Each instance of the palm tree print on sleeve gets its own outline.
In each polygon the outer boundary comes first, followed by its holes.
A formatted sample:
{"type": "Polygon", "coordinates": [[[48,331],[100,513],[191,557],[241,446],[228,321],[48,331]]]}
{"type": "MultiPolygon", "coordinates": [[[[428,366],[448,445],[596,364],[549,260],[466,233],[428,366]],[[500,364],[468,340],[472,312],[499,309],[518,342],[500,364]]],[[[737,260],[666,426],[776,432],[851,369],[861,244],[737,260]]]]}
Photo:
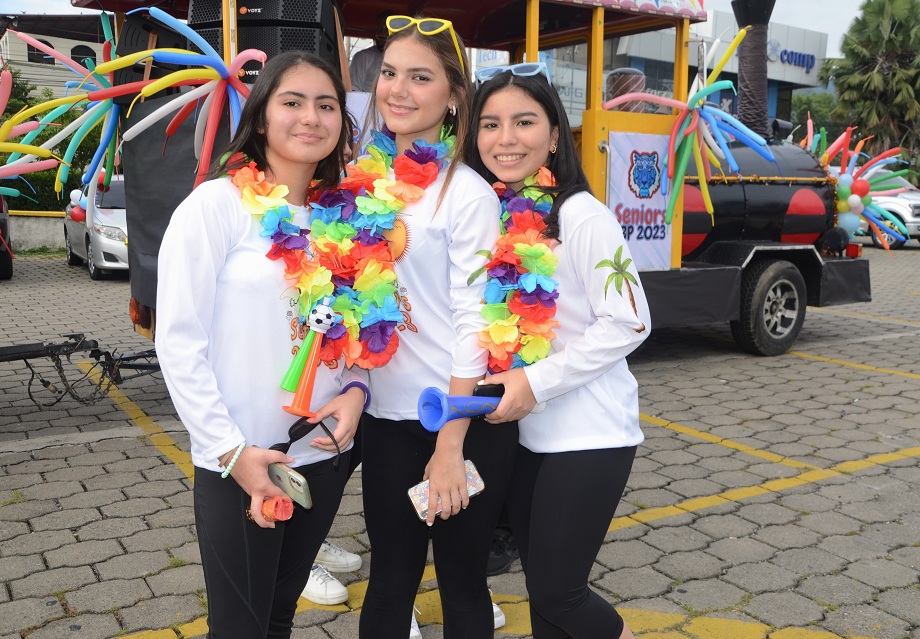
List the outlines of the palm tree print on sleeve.
{"type": "MultiPolygon", "coordinates": [[[[594,266],[595,270],[603,268],[609,268],[614,271],[607,278],[604,289],[605,300],[607,295],[610,284],[613,283],[618,294],[623,295],[623,285],[625,284],[631,305],[638,318],[638,312],[636,306],[631,284],[639,285],[634,275],[628,272],[628,267],[632,263],[632,259],[628,258],[624,261],[622,258],[623,248],[622,244],[617,250],[614,256],[613,260],[607,259],[603,259],[594,266]]],[[[634,330],[638,333],[645,331],[645,326],[643,322],[641,327],[634,330]]]]}

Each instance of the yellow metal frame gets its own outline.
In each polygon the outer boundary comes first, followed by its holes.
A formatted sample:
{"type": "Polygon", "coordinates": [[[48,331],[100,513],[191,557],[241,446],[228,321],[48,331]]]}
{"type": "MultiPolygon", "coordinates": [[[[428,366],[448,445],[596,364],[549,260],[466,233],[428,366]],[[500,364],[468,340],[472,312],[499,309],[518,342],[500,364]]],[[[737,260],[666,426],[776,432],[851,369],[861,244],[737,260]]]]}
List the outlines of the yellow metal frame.
{"type": "MultiPolygon", "coordinates": [[[[588,92],[586,106],[582,120],[580,145],[582,164],[595,196],[607,203],[607,154],[601,149],[607,147],[610,131],[629,132],[662,135],[670,135],[676,115],[645,114],[607,111],[603,110],[603,45],[605,36],[612,31],[604,27],[604,8],[593,9],[588,58],[588,92]]],[[[689,21],[685,19],[674,23],[675,32],[674,77],[674,96],[681,98],[686,96],[689,86],[688,49],[689,21]]],[[[671,268],[681,268],[683,217],[683,197],[679,195],[673,212],[671,234],[672,245],[671,256],[671,268]]]]}

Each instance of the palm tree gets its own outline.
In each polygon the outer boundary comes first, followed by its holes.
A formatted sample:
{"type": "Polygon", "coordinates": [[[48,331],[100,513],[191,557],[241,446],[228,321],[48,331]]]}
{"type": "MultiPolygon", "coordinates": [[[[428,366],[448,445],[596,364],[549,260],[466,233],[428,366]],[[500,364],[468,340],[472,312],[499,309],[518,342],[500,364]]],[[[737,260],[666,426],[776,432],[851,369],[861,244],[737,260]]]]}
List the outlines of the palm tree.
{"type": "MultiPolygon", "coordinates": [[[[613,283],[618,294],[623,295],[623,284],[625,283],[629,297],[630,304],[638,317],[638,313],[630,282],[638,286],[638,282],[634,276],[626,270],[633,261],[629,258],[622,260],[623,245],[618,247],[613,260],[606,259],[602,260],[595,266],[595,270],[603,268],[610,268],[614,270],[608,277],[605,283],[605,299],[607,294],[610,284],[613,283]]],[[[641,328],[635,331],[640,333],[645,330],[644,322],[641,328]]]]}
{"type": "Polygon", "coordinates": [[[867,145],[867,152],[873,155],[896,146],[904,148],[913,157],[920,146],[920,22],[920,0],[866,0],[862,6],[862,14],[853,21],[840,47],[844,58],[827,61],[821,72],[821,80],[835,82],[839,100],[835,114],[842,116],[852,113],[861,134],[875,136],[867,145]]]}

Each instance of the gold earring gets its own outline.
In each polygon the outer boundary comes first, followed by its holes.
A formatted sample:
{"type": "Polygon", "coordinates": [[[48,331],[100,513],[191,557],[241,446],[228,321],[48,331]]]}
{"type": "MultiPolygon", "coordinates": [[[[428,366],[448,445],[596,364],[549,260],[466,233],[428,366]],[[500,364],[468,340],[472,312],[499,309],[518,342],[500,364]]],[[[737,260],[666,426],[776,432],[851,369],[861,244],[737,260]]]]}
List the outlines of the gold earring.
{"type": "Polygon", "coordinates": [[[550,149],[549,149],[551,154],[555,154],[557,150],[557,146],[555,143],[551,145],[550,149]]]}

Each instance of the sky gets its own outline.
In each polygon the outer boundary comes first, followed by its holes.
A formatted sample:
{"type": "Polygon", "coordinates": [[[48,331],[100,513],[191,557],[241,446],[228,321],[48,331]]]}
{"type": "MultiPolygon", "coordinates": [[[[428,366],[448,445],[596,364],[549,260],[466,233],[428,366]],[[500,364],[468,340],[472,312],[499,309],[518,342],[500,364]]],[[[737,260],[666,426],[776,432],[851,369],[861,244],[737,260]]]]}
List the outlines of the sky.
{"type": "MultiPolygon", "coordinates": [[[[860,8],[864,0],[776,0],[771,20],[778,23],[828,33],[827,57],[840,57],[840,42],[854,20],[860,13],[860,8]]],[[[704,0],[704,7],[708,10],[718,10],[732,13],[731,0],[704,0]]],[[[1,7],[5,0],[0,0],[1,7]]]]}
{"type": "MultiPolygon", "coordinates": [[[[863,0],[776,0],[772,17],[774,21],[791,26],[804,26],[810,29],[828,33],[828,57],[840,57],[840,43],[845,33],[858,14],[863,0]]],[[[69,0],[28,0],[29,14],[94,13],[98,12],[89,10],[79,11],[71,7],[69,0]]],[[[23,13],[23,0],[0,0],[0,14],[23,13]]],[[[704,0],[704,5],[707,10],[721,10],[731,13],[731,0],[704,0]]]]}

